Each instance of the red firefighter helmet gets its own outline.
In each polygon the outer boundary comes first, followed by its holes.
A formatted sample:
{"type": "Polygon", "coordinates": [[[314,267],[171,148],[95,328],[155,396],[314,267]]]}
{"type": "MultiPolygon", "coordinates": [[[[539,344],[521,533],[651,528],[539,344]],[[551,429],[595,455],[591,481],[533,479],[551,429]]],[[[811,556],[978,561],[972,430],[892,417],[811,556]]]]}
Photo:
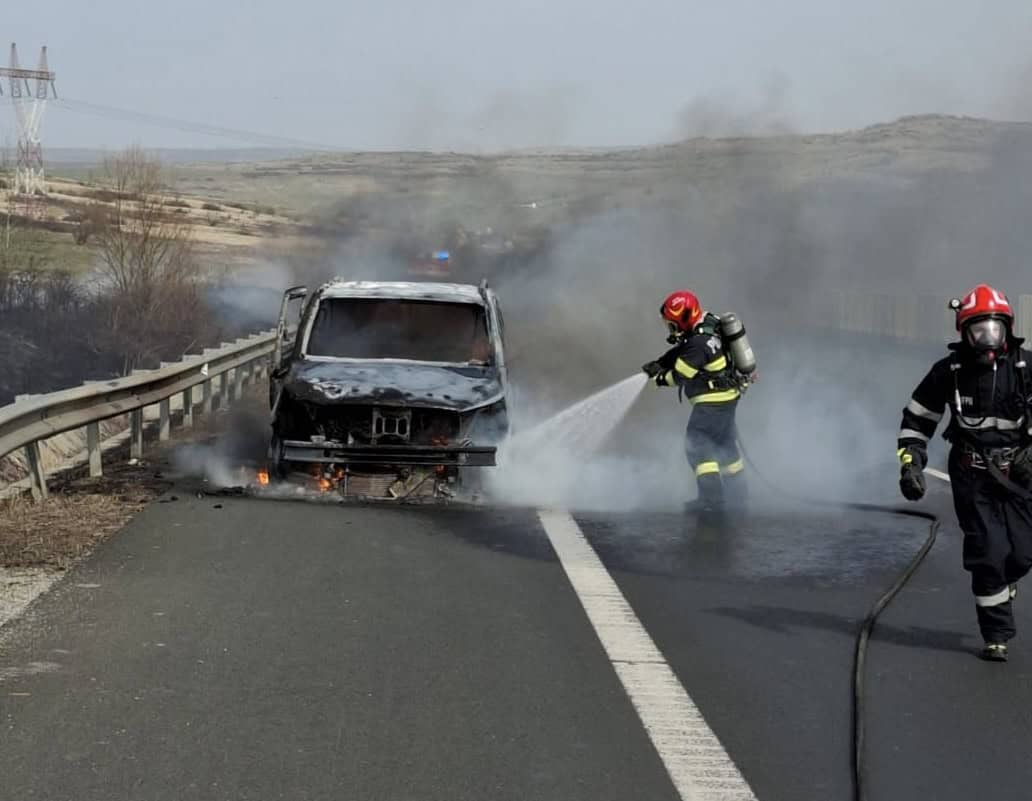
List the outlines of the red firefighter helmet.
{"type": "Polygon", "coordinates": [[[660,309],[661,315],[666,322],[672,334],[691,331],[703,316],[702,308],[697,297],[690,291],[683,290],[671,293],[664,301],[660,309]]]}
{"type": "Polygon", "coordinates": [[[966,324],[979,319],[992,318],[1005,320],[1010,328],[1013,324],[1014,316],[1011,304],[1003,293],[986,284],[980,284],[973,288],[961,299],[954,299],[950,305],[956,312],[956,327],[958,331],[966,324]]]}

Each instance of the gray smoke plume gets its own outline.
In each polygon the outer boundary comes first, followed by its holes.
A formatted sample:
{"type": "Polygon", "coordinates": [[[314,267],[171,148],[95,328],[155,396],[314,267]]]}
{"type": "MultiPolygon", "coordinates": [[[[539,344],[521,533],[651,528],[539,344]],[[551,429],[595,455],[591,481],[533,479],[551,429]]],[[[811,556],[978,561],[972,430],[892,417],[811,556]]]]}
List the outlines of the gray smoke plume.
{"type": "Polygon", "coordinates": [[[674,139],[754,137],[777,136],[793,133],[796,129],[791,106],[791,83],[785,74],[778,73],[771,76],[763,90],[759,104],[751,105],[724,94],[707,94],[696,97],[684,105],[675,116],[674,139]]]}
{"type": "MultiPolygon", "coordinates": [[[[744,318],[760,362],[760,381],[741,402],[739,417],[743,442],[758,466],[788,491],[824,497],[861,497],[895,492],[894,442],[901,408],[934,359],[944,354],[943,346],[903,346],[887,337],[850,335],[828,328],[824,306],[830,290],[931,296],[937,304],[983,280],[995,282],[1012,294],[1031,291],[1027,270],[1028,228],[1018,222],[1027,205],[1032,166],[1028,128],[957,119],[916,118],[866,131],[812,141],[796,138],[712,143],[704,153],[685,145],[670,160],[672,179],[654,187],[651,197],[633,204],[613,199],[609,208],[565,227],[546,259],[500,285],[500,294],[519,333],[513,333],[516,364],[532,395],[552,410],[619,378],[666,348],[657,308],[671,289],[693,288],[712,311],[735,311],[744,318]]],[[[683,428],[690,412],[669,391],[649,390],[616,433],[605,457],[615,469],[603,479],[587,465],[584,474],[643,502],[652,495],[639,481],[658,481],[683,499],[691,496],[692,479],[683,462],[683,428]]]]}

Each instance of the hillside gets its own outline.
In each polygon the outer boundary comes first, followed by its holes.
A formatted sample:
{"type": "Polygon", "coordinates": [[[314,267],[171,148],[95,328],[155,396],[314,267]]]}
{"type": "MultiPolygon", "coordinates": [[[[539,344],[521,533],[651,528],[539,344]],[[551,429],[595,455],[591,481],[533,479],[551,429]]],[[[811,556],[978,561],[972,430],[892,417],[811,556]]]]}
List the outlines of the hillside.
{"type": "Polygon", "coordinates": [[[432,194],[447,204],[457,201],[450,190],[489,178],[508,185],[513,194],[505,199],[515,205],[537,201],[540,207],[570,200],[593,189],[632,192],[673,183],[721,181],[730,174],[764,176],[775,170],[779,176],[798,182],[837,177],[912,175],[939,169],[973,170],[985,165],[995,146],[1032,144],[1032,124],[929,115],[905,118],[859,130],[833,134],[727,139],[694,139],[665,145],[607,151],[567,150],[554,153],[524,152],[487,156],[424,152],[324,154],[302,158],[221,165],[181,165],[176,168],[177,186],[186,192],[230,198],[243,197],[300,214],[325,207],[326,203],[361,194],[432,194]]]}

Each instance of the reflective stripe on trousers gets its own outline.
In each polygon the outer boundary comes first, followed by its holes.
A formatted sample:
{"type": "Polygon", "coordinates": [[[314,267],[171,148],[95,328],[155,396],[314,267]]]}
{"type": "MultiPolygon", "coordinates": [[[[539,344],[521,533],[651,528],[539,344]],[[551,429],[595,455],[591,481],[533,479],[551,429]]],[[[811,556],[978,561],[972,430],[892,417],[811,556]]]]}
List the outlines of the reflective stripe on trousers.
{"type": "Polygon", "coordinates": [[[1011,594],[1009,586],[996,593],[989,595],[975,596],[975,602],[978,607],[988,607],[997,606],[1011,600],[1011,594]]]}

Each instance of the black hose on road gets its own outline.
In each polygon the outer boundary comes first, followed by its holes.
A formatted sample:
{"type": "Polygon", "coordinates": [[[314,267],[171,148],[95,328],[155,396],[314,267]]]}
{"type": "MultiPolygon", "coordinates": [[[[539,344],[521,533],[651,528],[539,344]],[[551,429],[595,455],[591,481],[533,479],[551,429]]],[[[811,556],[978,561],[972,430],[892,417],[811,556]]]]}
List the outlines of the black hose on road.
{"type": "Polygon", "coordinates": [[[839,506],[862,511],[876,512],[922,518],[930,521],[927,537],[923,545],[893,583],[877,600],[868,612],[858,633],[854,655],[852,716],[853,720],[853,781],[855,801],[866,801],[867,796],[864,782],[865,726],[866,699],[865,692],[865,674],[867,647],[870,636],[879,615],[903,588],[916,572],[935,543],[942,522],[933,513],[874,504],[844,502],[839,506]]]}
{"type": "Polygon", "coordinates": [[[866,701],[865,680],[867,649],[871,634],[879,616],[911,579],[935,543],[941,524],[939,517],[931,512],[894,506],[859,502],[818,500],[787,493],[768,478],[757,467],[742,444],[740,437],[736,437],[743,457],[757,476],[780,495],[791,497],[801,503],[918,518],[929,521],[928,534],[923,545],[892,584],[875,602],[866,615],[857,636],[854,654],[853,671],[852,728],[853,763],[852,767],[853,801],[867,801],[865,778],[865,737],[866,701]]]}

